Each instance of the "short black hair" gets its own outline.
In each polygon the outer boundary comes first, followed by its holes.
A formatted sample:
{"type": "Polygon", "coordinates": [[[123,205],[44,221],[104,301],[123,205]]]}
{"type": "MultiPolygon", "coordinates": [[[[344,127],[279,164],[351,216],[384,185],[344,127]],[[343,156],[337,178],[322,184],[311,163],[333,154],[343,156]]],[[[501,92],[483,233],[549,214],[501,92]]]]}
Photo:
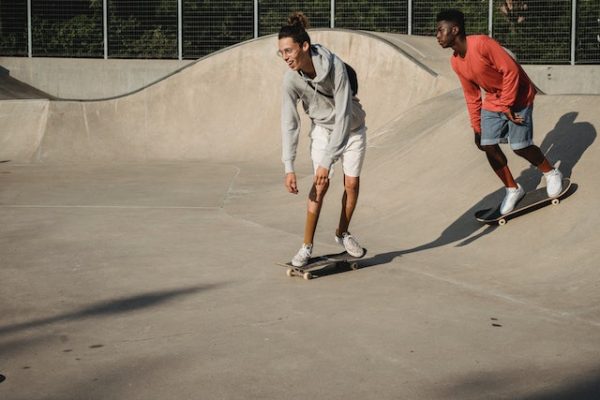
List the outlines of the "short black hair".
{"type": "Polygon", "coordinates": [[[465,28],[465,16],[460,10],[456,9],[447,9],[439,12],[436,18],[436,22],[445,21],[453,23],[459,27],[459,34],[466,35],[465,28]]]}

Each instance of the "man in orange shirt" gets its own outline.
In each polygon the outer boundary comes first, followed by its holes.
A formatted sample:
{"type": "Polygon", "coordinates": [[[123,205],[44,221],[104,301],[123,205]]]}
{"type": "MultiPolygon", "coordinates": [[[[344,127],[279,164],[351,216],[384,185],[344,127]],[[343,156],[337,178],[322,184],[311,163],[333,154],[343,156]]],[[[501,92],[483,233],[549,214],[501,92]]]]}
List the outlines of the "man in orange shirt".
{"type": "Polygon", "coordinates": [[[534,98],[536,93],[535,87],[519,64],[495,40],[483,35],[466,35],[464,14],[458,10],[451,9],[440,12],[437,16],[437,41],[444,48],[451,48],[455,51],[451,59],[451,65],[461,82],[477,147],[485,153],[492,168],[505,185],[507,193],[500,207],[502,215],[512,211],[517,203],[525,194],[523,188],[516,183],[508,166],[506,157],[498,144],[508,140],[514,152],[536,166],[545,175],[548,197],[556,197],[562,191],[562,173],[557,169],[553,168],[539,148],[533,144],[533,124],[532,115],[534,98]],[[482,101],[481,88],[487,93],[482,101]]]}

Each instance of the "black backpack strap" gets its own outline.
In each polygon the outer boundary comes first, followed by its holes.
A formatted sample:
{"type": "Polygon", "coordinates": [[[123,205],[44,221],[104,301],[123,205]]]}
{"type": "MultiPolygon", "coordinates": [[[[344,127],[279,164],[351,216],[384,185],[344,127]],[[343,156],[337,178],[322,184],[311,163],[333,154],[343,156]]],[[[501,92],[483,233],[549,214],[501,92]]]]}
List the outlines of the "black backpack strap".
{"type": "MultiPolygon", "coordinates": [[[[316,89],[317,92],[322,95],[328,98],[333,99],[334,97],[333,95],[329,95],[325,93],[324,93],[318,89],[316,89]]],[[[315,90],[315,86],[311,83],[312,82],[306,81],[309,86],[314,90],[315,90]]]]}
{"type": "MultiPolygon", "coordinates": [[[[344,66],[345,66],[351,90],[353,96],[356,96],[358,92],[358,81],[356,71],[348,64],[344,62],[344,66]]],[[[333,100],[334,96],[324,93],[317,89],[318,93],[333,100]]],[[[306,80],[309,86],[315,91],[315,87],[310,81],[306,80]]],[[[300,71],[297,73],[301,75],[300,71]]]]}

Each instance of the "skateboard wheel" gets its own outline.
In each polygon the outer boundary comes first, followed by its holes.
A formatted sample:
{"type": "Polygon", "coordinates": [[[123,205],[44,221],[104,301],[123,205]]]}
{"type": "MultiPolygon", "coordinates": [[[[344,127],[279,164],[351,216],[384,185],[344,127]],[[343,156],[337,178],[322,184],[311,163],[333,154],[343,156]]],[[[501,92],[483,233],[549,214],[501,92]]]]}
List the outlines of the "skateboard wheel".
{"type": "Polygon", "coordinates": [[[554,205],[558,205],[560,202],[561,201],[557,198],[556,198],[552,200],[552,204],[554,205]]]}
{"type": "Polygon", "coordinates": [[[286,272],[286,273],[288,277],[292,277],[294,276],[294,272],[292,268],[288,268],[286,272]]]}
{"type": "Polygon", "coordinates": [[[507,221],[505,220],[507,219],[500,219],[498,222],[499,225],[501,226],[505,225],[507,221]]]}
{"type": "Polygon", "coordinates": [[[358,263],[352,263],[351,262],[350,267],[352,270],[357,270],[358,268],[358,263]]]}
{"type": "Polygon", "coordinates": [[[306,272],[303,274],[303,278],[306,280],[309,280],[313,278],[312,274],[310,272],[306,272]]]}

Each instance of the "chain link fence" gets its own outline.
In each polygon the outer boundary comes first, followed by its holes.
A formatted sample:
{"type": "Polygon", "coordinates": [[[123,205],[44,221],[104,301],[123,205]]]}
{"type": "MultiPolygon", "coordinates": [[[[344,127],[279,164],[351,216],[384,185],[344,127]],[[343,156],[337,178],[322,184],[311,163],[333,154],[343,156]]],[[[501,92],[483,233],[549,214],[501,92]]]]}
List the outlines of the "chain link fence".
{"type": "Polygon", "coordinates": [[[198,58],[234,44],[253,38],[254,34],[254,8],[252,0],[235,1],[215,0],[207,0],[200,2],[196,0],[183,0],[182,5],[182,15],[183,19],[182,36],[183,43],[182,48],[183,55],[187,58],[198,58]]]}
{"type": "Polygon", "coordinates": [[[541,0],[495,1],[497,11],[494,15],[493,28],[493,36],[516,55],[518,60],[525,63],[569,63],[571,55],[572,0],[552,0],[552,7],[548,7],[548,1],[541,0]]]}
{"type": "Polygon", "coordinates": [[[177,0],[110,0],[108,4],[108,32],[109,56],[115,58],[178,58],[178,5],[177,0]]]}
{"type": "Polygon", "coordinates": [[[331,13],[330,0],[287,1],[283,2],[278,0],[262,0],[258,2],[259,14],[259,36],[277,33],[282,25],[286,23],[286,19],[292,11],[301,10],[309,17],[311,28],[327,28],[331,26],[331,13]]]}
{"type": "Polygon", "coordinates": [[[309,17],[313,28],[333,27],[430,36],[435,34],[435,15],[444,8],[458,8],[465,12],[467,33],[472,34],[490,34],[515,54],[521,62],[532,64],[583,64],[600,63],[600,0],[306,0],[34,0],[0,0],[0,55],[11,56],[97,57],[116,58],[197,58],[251,38],[276,33],[291,11],[301,10],[309,17]]]}
{"type": "Polygon", "coordinates": [[[600,0],[579,0],[577,6],[577,20],[576,27],[575,60],[579,63],[600,63],[600,0]]]}
{"type": "Polygon", "coordinates": [[[337,0],[335,3],[335,26],[341,28],[363,30],[381,32],[408,33],[408,0],[389,1],[385,0],[337,0]]]}
{"type": "Polygon", "coordinates": [[[27,0],[0,0],[0,54],[12,56],[24,56],[28,54],[27,4],[27,0]]]}
{"type": "Polygon", "coordinates": [[[465,20],[466,29],[469,34],[488,34],[488,17],[489,3],[487,0],[481,1],[466,0],[452,1],[426,0],[413,0],[413,27],[412,34],[427,36],[434,36],[436,29],[436,17],[437,13],[445,9],[453,8],[460,9],[465,15],[465,20]]]}
{"type": "Polygon", "coordinates": [[[87,0],[63,0],[59,1],[43,0],[31,1],[32,51],[36,56],[102,57],[103,53],[102,9],[101,4],[94,3],[87,0]]]}

